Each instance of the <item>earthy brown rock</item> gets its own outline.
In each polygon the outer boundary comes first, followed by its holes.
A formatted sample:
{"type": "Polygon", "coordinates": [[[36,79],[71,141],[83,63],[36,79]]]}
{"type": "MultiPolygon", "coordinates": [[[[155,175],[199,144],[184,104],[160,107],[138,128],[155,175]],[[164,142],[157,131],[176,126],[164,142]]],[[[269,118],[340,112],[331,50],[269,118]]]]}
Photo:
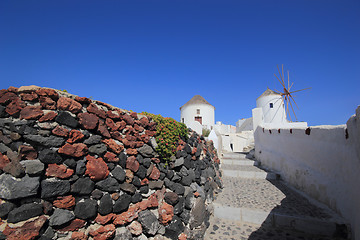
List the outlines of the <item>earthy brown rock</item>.
{"type": "Polygon", "coordinates": [[[9,92],[18,92],[18,88],[16,87],[10,86],[8,89],[9,92]]]}
{"type": "Polygon", "coordinates": [[[172,205],[168,204],[165,202],[163,202],[161,206],[158,210],[159,214],[159,220],[163,225],[167,225],[172,219],[174,215],[174,207],[172,205]]]}
{"type": "Polygon", "coordinates": [[[111,152],[106,152],[105,156],[104,154],[104,160],[105,158],[107,162],[119,162],[119,158],[117,158],[117,155],[111,152]]]}
{"type": "Polygon", "coordinates": [[[7,104],[16,99],[18,99],[18,97],[15,93],[9,92],[6,91],[6,92],[0,95],[0,104],[7,104]]]}
{"type": "Polygon", "coordinates": [[[138,236],[142,234],[142,225],[137,221],[133,221],[132,223],[127,226],[128,230],[134,235],[138,236]]]}
{"type": "Polygon", "coordinates": [[[98,132],[103,136],[107,138],[110,138],[111,136],[104,121],[103,120],[99,120],[98,128],[98,132]]]}
{"type": "Polygon", "coordinates": [[[111,139],[106,139],[102,141],[107,145],[110,150],[117,154],[120,154],[124,148],[123,146],[116,143],[115,140],[111,139]]]}
{"type": "Polygon", "coordinates": [[[66,128],[60,127],[59,125],[55,127],[52,131],[53,134],[59,136],[64,137],[68,137],[69,133],[69,130],[65,129],[66,128]]]}
{"type": "Polygon", "coordinates": [[[69,136],[69,140],[68,138],[67,142],[72,143],[78,142],[84,138],[84,134],[83,134],[78,130],[74,130],[74,129],[70,131],[69,136]]]}
{"type": "Polygon", "coordinates": [[[100,105],[104,106],[109,109],[114,109],[114,107],[109,104],[96,100],[96,103],[100,105]]]}
{"type": "Polygon", "coordinates": [[[85,104],[90,104],[91,103],[91,99],[85,97],[81,97],[77,96],[76,98],[75,96],[75,100],[80,103],[85,104]]]}
{"type": "Polygon", "coordinates": [[[120,115],[118,111],[110,111],[112,110],[108,111],[106,114],[108,115],[106,116],[114,120],[118,120],[120,119],[120,115]]]}
{"type": "Polygon", "coordinates": [[[38,95],[34,92],[30,92],[32,93],[21,93],[20,95],[22,100],[25,101],[33,101],[38,100],[38,95]]]}
{"type": "Polygon", "coordinates": [[[146,117],[142,117],[139,121],[140,125],[145,128],[149,125],[149,119],[146,117]]]}
{"type": "Polygon", "coordinates": [[[178,237],[178,240],[187,240],[187,235],[185,233],[181,233],[178,237]]]}
{"type": "Polygon", "coordinates": [[[143,134],[142,136],[141,134],[141,139],[144,143],[148,143],[150,139],[150,136],[149,136],[145,134],[143,134]]]}
{"type": "Polygon", "coordinates": [[[10,115],[13,116],[17,116],[20,112],[26,105],[24,104],[26,103],[19,99],[21,98],[16,98],[8,104],[5,111],[10,115]]]}
{"type": "Polygon", "coordinates": [[[15,132],[11,132],[10,135],[10,139],[14,141],[16,141],[20,139],[21,137],[21,135],[20,134],[15,132]]]}
{"type": "Polygon", "coordinates": [[[26,222],[26,223],[19,227],[15,227],[13,228],[8,225],[4,228],[3,234],[6,235],[8,240],[20,240],[18,239],[25,240],[32,240],[38,237],[41,229],[47,220],[46,216],[41,216],[35,219],[36,220],[26,222]]]}
{"type": "Polygon", "coordinates": [[[81,219],[75,219],[71,221],[70,224],[62,228],[58,229],[57,230],[57,231],[62,232],[72,231],[76,231],[83,227],[86,223],[86,221],[81,219]]]}
{"type": "Polygon", "coordinates": [[[169,204],[174,206],[177,202],[178,204],[179,199],[178,195],[174,192],[167,192],[166,194],[165,192],[164,200],[169,204]]]}
{"type": "Polygon", "coordinates": [[[1,152],[0,154],[0,168],[2,171],[4,167],[9,163],[10,163],[10,161],[7,156],[2,154],[1,152]]]}
{"type": "Polygon", "coordinates": [[[56,177],[62,179],[68,178],[73,175],[74,171],[74,170],[67,168],[65,165],[49,164],[47,169],[45,175],[49,177],[56,177]]]}
{"type": "Polygon", "coordinates": [[[126,169],[125,173],[126,171],[126,181],[127,183],[131,183],[134,177],[134,174],[133,173],[130,169],[126,169]]]}
{"type": "Polygon", "coordinates": [[[104,119],[106,118],[106,112],[97,106],[95,105],[97,104],[91,103],[90,104],[87,108],[87,111],[91,113],[95,114],[100,117],[104,119]]]}
{"type": "Polygon", "coordinates": [[[153,180],[157,180],[160,176],[160,172],[156,166],[154,166],[149,176],[149,178],[153,180]]]}
{"type": "Polygon", "coordinates": [[[81,157],[87,154],[88,150],[87,146],[86,145],[82,143],[78,143],[72,144],[66,143],[65,145],[58,150],[58,152],[69,156],[76,157],[81,157]]]}
{"type": "Polygon", "coordinates": [[[109,225],[101,226],[95,230],[91,230],[89,233],[93,238],[95,240],[104,240],[112,238],[115,234],[115,225],[113,224],[107,224],[109,225]]]}
{"type": "Polygon", "coordinates": [[[86,157],[87,162],[86,167],[86,171],[85,173],[87,176],[88,174],[91,179],[96,181],[104,179],[109,175],[109,171],[107,166],[105,162],[104,162],[102,158],[96,158],[89,155],[87,156],[86,157]]]}
{"type": "Polygon", "coordinates": [[[39,102],[43,109],[54,110],[56,110],[56,102],[52,99],[49,97],[44,96],[40,96],[39,102]]]}
{"type": "Polygon", "coordinates": [[[143,185],[147,185],[149,182],[150,181],[146,178],[145,177],[142,181],[141,179],[141,183],[142,187],[143,185]]]}
{"type": "Polygon", "coordinates": [[[116,192],[111,194],[111,198],[115,201],[120,197],[119,193],[116,192]]]}
{"type": "Polygon", "coordinates": [[[137,120],[138,118],[138,116],[136,112],[131,112],[130,115],[133,119],[137,120]]]}
{"type": "Polygon", "coordinates": [[[118,129],[119,131],[123,130],[126,126],[126,122],[122,120],[123,121],[116,122],[117,126],[118,124],[118,129]]]}
{"type": "Polygon", "coordinates": [[[22,160],[23,159],[32,160],[37,158],[38,154],[36,150],[31,146],[23,145],[22,144],[19,148],[19,154],[22,160]]]}
{"type": "Polygon", "coordinates": [[[131,156],[127,158],[126,163],[126,168],[129,169],[134,172],[137,172],[139,168],[139,163],[136,158],[137,157],[131,156]]]}
{"type": "Polygon", "coordinates": [[[71,240],[87,240],[88,238],[88,236],[83,232],[79,231],[77,232],[73,232],[71,235],[71,240]]]}
{"type": "Polygon", "coordinates": [[[60,97],[58,101],[57,102],[57,108],[60,110],[65,110],[69,111],[73,113],[77,113],[82,109],[82,105],[78,102],[72,99],[64,97],[60,97]]]}
{"type": "Polygon", "coordinates": [[[45,96],[49,97],[54,100],[57,100],[59,97],[58,93],[55,90],[47,88],[41,88],[37,90],[36,91],[37,95],[41,96],[45,96]]]}
{"type": "Polygon", "coordinates": [[[40,87],[33,85],[29,85],[31,86],[21,86],[18,90],[19,93],[29,93],[34,92],[39,89],[40,89],[40,87]]]}
{"type": "Polygon", "coordinates": [[[79,113],[78,115],[80,124],[86,129],[91,130],[95,129],[97,126],[99,119],[99,117],[94,114],[88,113],[79,113]]]}
{"type": "Polygon", "coordinates": [[[96,216],[95,222],[102,225],[108,224],[109,222],[113,220],[116,215],[113,213],[108,214],[104,216],[103,216],[98,213],[97,218],[96,216]]]}
{"type": "Polygon", "coordinates": [[[144,131],[144,128],[138,125],[139,124],[134,124],[134,129],[138,132],[140,133],[144,131]]]}
{"type": "Polygon", "coordinates": [[[54,206],[58,208],[67,209],[71,210],[75,205],[75,198],[71,195],[67,196],[58,197],[53,203],[54,206]]]}
{"type": "Polygon", "coordinates": [[[111,129],[111,131],[117,131],[119,126],[115,124],[115,122],[110,118],[106,118],[105,123],[107,127],[111,129]]]}
{"type": "MultiPolygon", "coordinates": [[[[126,151],[127,154],[130,155],[137,155],[138,152],[137,149],[134,149],[128,148],[126,151]]],[[[136,142],[135,143],[136,145],[136,142]]]]}
{"type": "Polygon", "coordinates": [[[52,121],[57,115],[57,113],[53,111],[51,111],[42,116],[39,120],[39,122],[52,121]]]}
{"type": "Polygon", "coordinates": [[[126,113],[127,114],[122,115],[122,118],[127,124],[132,126],[134,124],[134,120],[130,115],[126,113]]]}
{"type": "Polygon", "coordinates": [[[35,119],[39,119],[42,115],[43,117],[43,111],[42,111],[40,106],[27,106],[22,109],[21,108],[20,114],[20,118],[23,119],[28,119],[26,120],[35,119]]]}

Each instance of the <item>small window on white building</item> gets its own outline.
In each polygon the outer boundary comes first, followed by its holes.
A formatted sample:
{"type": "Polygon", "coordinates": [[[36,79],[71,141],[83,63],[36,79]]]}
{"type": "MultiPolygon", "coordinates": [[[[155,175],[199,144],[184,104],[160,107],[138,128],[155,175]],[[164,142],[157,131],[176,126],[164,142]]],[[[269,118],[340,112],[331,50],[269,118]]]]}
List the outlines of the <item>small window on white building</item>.
{"type": "Polygon", "coordinates": [[[273,108],[273,103],[270,103],[270,108],[273,108]]]}
{"type": "Polygon", "coordinates": [[[197,114],[200,114],[200,109],[197,109],[197,114]]]}
{"type": "Polygon", "coordinates": [[[182,118],[182,123],[184,123],[184,118],[182,118]]]}

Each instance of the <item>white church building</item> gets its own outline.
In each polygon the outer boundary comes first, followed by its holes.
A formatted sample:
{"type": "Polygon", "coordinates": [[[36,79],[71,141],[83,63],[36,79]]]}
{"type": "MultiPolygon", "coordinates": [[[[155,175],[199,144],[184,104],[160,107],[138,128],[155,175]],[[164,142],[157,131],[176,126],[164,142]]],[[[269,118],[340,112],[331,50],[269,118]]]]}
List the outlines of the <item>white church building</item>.
{"type": "Polygon", "coordinates": [[[203,127],[212,130],[215,123],[215,107],[206,101],[203,97],[199,95],[195,95],[186,103],[182,106],[180,108],[181,113],[180,120],[183,123],[188,127],[189,127],[201,135],[203,127]]]}

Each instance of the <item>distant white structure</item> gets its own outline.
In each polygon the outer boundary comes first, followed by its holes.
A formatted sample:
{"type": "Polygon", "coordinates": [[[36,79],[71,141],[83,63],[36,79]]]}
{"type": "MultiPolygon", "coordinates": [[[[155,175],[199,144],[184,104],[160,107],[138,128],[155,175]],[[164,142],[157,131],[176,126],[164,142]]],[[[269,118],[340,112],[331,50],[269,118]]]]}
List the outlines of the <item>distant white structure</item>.
{"type": "Polygon", "coordinates": [[[180,108],[181,114],[180,121],[187,126],[191,128],[199,134],[202,134],[202,128],[206,128],[211,130],[215,124],[215,107],[206,101],[201,95],[196,95],[192,98],[180,108]]]}

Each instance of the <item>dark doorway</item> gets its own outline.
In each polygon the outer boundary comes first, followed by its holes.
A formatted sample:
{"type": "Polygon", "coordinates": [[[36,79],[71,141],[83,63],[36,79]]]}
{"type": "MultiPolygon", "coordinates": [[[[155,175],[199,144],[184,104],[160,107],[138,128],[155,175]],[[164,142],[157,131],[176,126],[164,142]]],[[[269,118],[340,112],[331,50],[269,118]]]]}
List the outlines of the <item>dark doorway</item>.
{"type": "Polygon", "coordinates": [[[202,123],[202,117],[195,117],[195,121],[198,121],[201,125],[202,123]]]}

